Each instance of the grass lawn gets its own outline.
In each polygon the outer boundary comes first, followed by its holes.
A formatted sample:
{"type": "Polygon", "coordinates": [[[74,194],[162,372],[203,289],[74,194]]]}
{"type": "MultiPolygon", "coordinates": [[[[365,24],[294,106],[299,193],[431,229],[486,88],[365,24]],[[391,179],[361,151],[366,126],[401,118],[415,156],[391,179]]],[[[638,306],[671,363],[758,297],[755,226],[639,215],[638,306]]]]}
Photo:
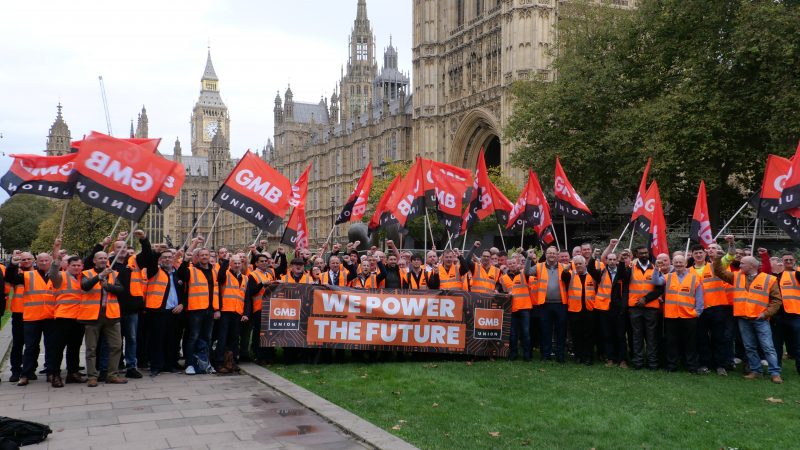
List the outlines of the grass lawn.
{"type": "Polygon", "coordinates": [[[738,371],[725,378],[715,375],[695,376],[690,374],[626,370],[598,365],[587,367],[573,364],[509,362],[505,361],[392,363],[320,365],[275,365],[271,370],[333,402],[419,447],[427,449],[517,448],[706,448],[797,448],[800,444],[796,432],[800,417],[800,378],[794,368],[794,361],[788,359],[784,365],[784,385],[774,385],[768,379],[746,381],[738,371]]]}

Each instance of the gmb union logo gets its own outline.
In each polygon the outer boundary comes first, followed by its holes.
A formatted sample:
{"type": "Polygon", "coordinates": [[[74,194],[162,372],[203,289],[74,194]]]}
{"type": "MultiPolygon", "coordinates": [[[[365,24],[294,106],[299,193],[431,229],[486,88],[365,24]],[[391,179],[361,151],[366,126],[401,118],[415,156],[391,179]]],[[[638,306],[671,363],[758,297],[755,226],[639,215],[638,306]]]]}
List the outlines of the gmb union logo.
{"type": "Polygon", "coordinates": [[[473,337],[476,339],[491,339],[493,340],[502,338],[503,314],[503,309],[496,309],[474,308],[474,333],[473,337]]]}
{"type": "Polygon", "coordinates": [[[270,300],[269,317],[269,330],[299,330],[300,326],[300,317],[301,299],[279,299],[275,298],[270,300]]]}

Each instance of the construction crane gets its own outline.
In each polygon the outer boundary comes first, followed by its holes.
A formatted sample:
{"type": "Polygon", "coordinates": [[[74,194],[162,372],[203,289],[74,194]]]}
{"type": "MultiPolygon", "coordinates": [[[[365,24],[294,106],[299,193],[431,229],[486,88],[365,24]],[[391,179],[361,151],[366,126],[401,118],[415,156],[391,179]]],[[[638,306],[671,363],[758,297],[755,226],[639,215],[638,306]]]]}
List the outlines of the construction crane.
{"type": "Polygon", "coordinates": [[[102,75],[100,75],[99,78],[101,93],[105,114],[105,119],[106,117],[108,136],[112,135],[112,129],[107,99],[102,75]]]}

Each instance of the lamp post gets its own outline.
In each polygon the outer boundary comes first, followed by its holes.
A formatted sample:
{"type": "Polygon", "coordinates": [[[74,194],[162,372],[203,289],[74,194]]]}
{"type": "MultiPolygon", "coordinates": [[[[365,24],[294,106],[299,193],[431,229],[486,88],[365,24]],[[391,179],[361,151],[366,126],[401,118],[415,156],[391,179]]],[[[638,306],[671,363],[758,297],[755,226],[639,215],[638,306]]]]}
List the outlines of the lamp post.
{"type": "Polygon", "coordinates": [[[196,190],[191,193],[193,206],[192,209],[192,226],[194,230],[195,228],[195,235],[197,232],[196,226],[197,224],[196,203],[198,195],[198,193],[196,190]]]}

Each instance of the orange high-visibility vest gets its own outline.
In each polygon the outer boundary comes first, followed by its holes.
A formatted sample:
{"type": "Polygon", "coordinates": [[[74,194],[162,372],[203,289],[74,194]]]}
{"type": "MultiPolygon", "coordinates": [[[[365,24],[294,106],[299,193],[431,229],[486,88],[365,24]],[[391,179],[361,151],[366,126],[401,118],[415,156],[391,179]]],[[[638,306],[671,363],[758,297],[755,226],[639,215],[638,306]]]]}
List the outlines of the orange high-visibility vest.
{"type": "MultiPolygon", "coordinates": [[[[549,278],[547,267],[545,262],[537,263],[536,270],[537,287],[534,305],[541,305],[545,303],[549,278]]],[[[562,304],[568,304],[568,299],[567,290],[564,284],[561,280],[561,277],[564,270],[561,264],[557,262],[558,272],[558,282],[560,295],[562,304]]]]}
{"type": "MultiPolygon", "coordinates": [[[[258,283],[262,284],[266,284],[274,280],[274,272],[269,268],[267,272],[263,272],[257,269],[253,271],[249,274],[254,277],[258,283]]],[[[252,312],[261,311],[263,304],[263,297],[266,290],[262,287],[258,292],[251,297],[252,303],[252,312]]]]}
{"type": "MultiPolygon", "coordinates": [[[[13,294],[14,286],[10,283],[7,280],[4,284],[5,290],[5,291],[6,300],[10,295],[13,299],[13,294]]],[[[5,265],[1,264],[0,265],[0,270],[5,278],[6,273],[6,269],[5,265]]],[[[10,307],[10,304],[6,306],[10,307]]]]}
{"type": "Polygon", "coordinates": [[[350,284],[351,287],[359,289],[376,289],[380,288],[377,278],[376,274],[372,273],[369,276],[363,279],[359,276],[352,280],[350,284]]]}
{"type": "Polygon", "coordinates": [[[134,297],[144,297],[144,291],[141,271],[138,267],[136,261],[135,255],[131,255],[128,259],[127,264],[128,267],[131,271],[130,283],[129,287],[130,295],[134,297]]]}
{"type": "MultiPolygon", "coordinates": [[[[191,265],[189,269],[190,276],[188,294],[188,311],[209,309],[209,284],[204,272],[191,265]]],[[[211,280],[211,295],[212,303],[211,307],[217,312],[219,309],[219,299],[217,293],[217,283],[218,271],[212,267],[212,272],[213,280],[211,280]]]]}
{"type": "MultiPolygon", "coordinates": [[[[704,310],[716,306],[728,306],[732,304],[733,294],[733,287],[714,275],[711,268],[711,264],[704,265],[700,274],[703,290],[704,310]]],[[[696,273],[697,269],[692,269],[696,273]]]]}
{"type": "Polygon", "coordinates": [[[405,275],[405,281],[410,289],[427,289],[428,277],[428,273],[421,267],[420,272],[418,279],[412,270],[407,271],[405,275]]]}
{"type": "Polygon", "coordinates": [[[734,274],[734,316],[739,317],[752,318],[756,318],[767,309],[769,302],[769,293],[777,279],[773,276],[765,273],[759,273],[753,280],[747,289],[746,275],[739,271],[734,274]]]}
{"type": "Polygon", "coordinates": [[[80,306],[83,293],[80,287],[80,281],[76,278],[66,271],[62,271],[61,275],[62,281],[60,287],[55,290],[55,318],[77,319],[80,310],[80,306]]]}
{"type": "Polygon", "coordinates": [[[674,319],[689,319],[697,317],[695,306],[695,295],[700,282],[696,274],[691,271],[680,281],[676,273],[668,273],[665,280],[664,311],[664,317],[674,319]]]}
{"type": "MultiPolygon", "coordinates": [[[[100,315],[102,297],[101,296],[101,282],[97,282],[90,291],[83,291],[80,308],[77,319],[85,321],[94,321],[99,319],[100,315]]],[[[106,318],[111,319],[116,319],[120,317],[120,310],[115,293],[106,292],[106,318]]],[[[82,272],[82,276],[90,278],[95,277],[98,273],[93,269],[82,272]]],[[[117,275],[112,271],[107,278],[108,283],[113,285],[117,275]]]]}
{"type": "MultiPolygon", "coordinates": [[[[349,272],[345,268],[340,266],[340,268],[338,276],[337,285],[342,287],[347,286],[347,280],[349,272]]],[[[330,281],[331,278],[330,275],[331,270],[323,272],[321,278],[323,284],[331,284],[330,281]]]]}
{"type": "MultiPolygon", "coordinates": [[[[148,280],[146,287],[145,306],[148,309],[160,309],[164,300],[164,299],[169,282],[169,275],[164,270],[159,268],[155,276],[148,280]]],[[[176,294],[177,292],[177,286],[176,288],[176,294]]]]}
{"type": "Polygon", "coordinates": [[[530,310],[533,306],[533,297],[532,292],[536,287],[536,282],[533,277],[529,277],[526,284],[523,274],[519,273],[512,277],[507,274],[502,275],[501,280],[502,285],[509,293],[512,299],[512,313],[522,310],[530,310]]]}
{"type": "Polygon", "coordinates": [[[54,318],[55,304],[55,298],[53,293],[52,284],[44,279],[35,269],[24,273],[23,312],[23,321],[36,321],[54,318]]]}
{"type": "MultiPolygon", "coordinates": [[[[13,286],[12,296],[10,309],[12,313],[23,313],[23,303],[24,285],[18,285],[13,286]]],[[[32,268],[28,271],[33,270],[32,268]]]]}
{"type": "Polygon", "coordinates": [[[580,312],[583,310],[582,299],[582,291],[584,294],[585,302],[587,311],[591,311],[594,309],[594,305],[597,287],[593,278],[587,273],[585,277],[585,282],[581,281],[580,276],[576,273],[573,272],[570,281],[568,292],[568,312],[580,312]]]}
{"type": "Polygon", "coordinates": [[[488,294],[494,293],[496,284],[500,274],[498,270],[495,266],[490,266],[489,270],[487,271],[483,268],[481,264],[475,263],[473,271],[471,275],[471,283],[470,290],[471,292],[488,294]]]}
{"type": "Polygon", "coordinates": [[[595,310],[604,311],[608,311],[610,307],[611,296],[613,287],[610,271],[604,269],[601,274],[601,278],[596,293],[593,306],[595,310]]]}
{"type": "Polygon", "coordinates": [[[247,282],[247,276],[241,274],[241,282],[237,279],[234,273],[229,270],[229,273],[227,274],[225,283],[222,288],[222,300],[221,311],[226,312],[234,312],[240,315],[244,313],[244,305],[247,282]]]}
{"type": "Polygon", "coordinates": [[[780,277],[780,284],[779,284],[782,295],[783,306],[785,311],[792,314],[800,314],[800,286],[798,286],[794,271],[784,271],[780,277]]]}
{"type": "MultiPolygon", "coordinates": [[[[638,300],[654,290],[654,286],[652,282],[653,266],[651,265],[642,273],[638,264],[634,264],[632,271],[629,287],[629,296],[628,307],[635,307],[638,300]]],[[[645,304],[645,307],[657,309],[661,307],[658,298],[645,304]]]]}
{"type": "Polygon", "coordinates": [[[454,263],[447,271],[442,264],[438,268],[440,284],[439,289],[444,290],[461,290],[465,288],[458,268],[454,263]]]}
{"type": "Polygon", "coordinates": [[[313,280],[311,276],[305,271],[299,281],[295,281],[294,277],[287,273],[281,276],[281,281],[292,284],[312,284],[313,280]]]}

